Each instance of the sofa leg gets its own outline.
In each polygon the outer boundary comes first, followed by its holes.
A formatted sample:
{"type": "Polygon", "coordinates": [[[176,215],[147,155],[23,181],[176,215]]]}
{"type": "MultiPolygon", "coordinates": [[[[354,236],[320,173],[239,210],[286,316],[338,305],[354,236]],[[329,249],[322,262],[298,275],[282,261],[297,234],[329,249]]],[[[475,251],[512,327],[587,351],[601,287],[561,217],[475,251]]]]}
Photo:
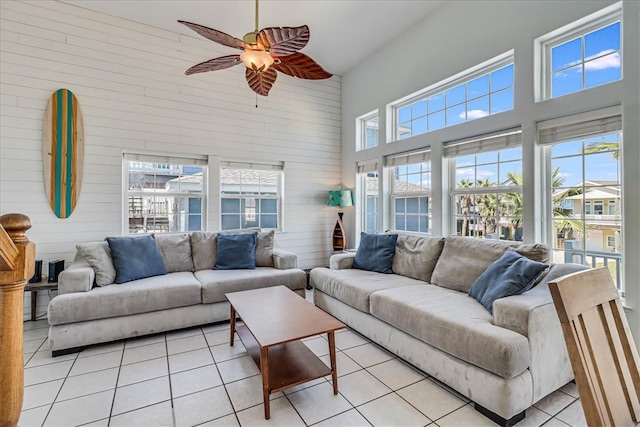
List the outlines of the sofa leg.
{"type": "Polygon", "coordinates": [[[502,426],[506,427],[510,427],[521,421],[525,418],[525,411],[515,415],[509,419],[504,418],[484,407],[474,402],[474,406],[477,411],[494,422],[502,426]]]}
{"type": "Polygon", "coordinates": [[[56,357],[73,353],[78,353],[82,351],[87,347],[85,346],[81,346],[79,347],[75,347],[66,349],[58,350],[53,350],[52,353],[52,357],[56,357]]]}

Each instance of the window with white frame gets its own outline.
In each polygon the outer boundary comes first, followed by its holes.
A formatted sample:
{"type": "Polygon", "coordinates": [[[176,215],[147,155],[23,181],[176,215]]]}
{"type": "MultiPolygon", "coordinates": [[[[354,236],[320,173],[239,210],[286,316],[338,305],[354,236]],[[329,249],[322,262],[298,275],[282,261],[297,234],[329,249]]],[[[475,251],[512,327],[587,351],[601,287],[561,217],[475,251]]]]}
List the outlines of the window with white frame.
{"type": "Polygon", "coordinates": [[[360,180],[360,197],[361,211],[362,231],[369,233],[378,233],[379,182],[378,169],[378,161],[357,162],[358,175],[360,180]]]}
{"type": "Polygon", "coordinates": [[[363,150],[376,147],[379,145],[379,116],[377,110],[375,112],[368,114],[357,119],[358,129],[358,138],[357,151],[363,150]]]}
{"type": "Polygon", "coordinates": [[[249,163],[221,161],[220,166],[220,204],[221,230],[250,228],[255,227],[267,229],[282,229],[282,199],[284,179],[283,163],[271,164],[249,163]]]}
{"type": "Polygon", "coordinates": [[[590,16],[568,25],[536,40],[541,47],[540,51],[543,57],[536,59],[542,66],[543,99],[553,98],[622,79],[621,20],[622,6],[620,2],[590,16]]]}
{"type": "Polygon", "coordinates": [[[124,212],[124,228],[126,233],[146,233],[179,232],[202,230],[206,207],[205,196],[207,165],[207,158],[188,158],[135,154],[125,153],[123,159],[125,194],[126,200],[124,212]]]}
{"type": "Polygon", "coordinates": [[[394,112],[394,139],[398,140],[425,133],[471,120],[514,109],[514,71],[513,54],[483,63],[478,69],[467,70],[451,81],[438,83],[420,94],[393,106],[394,112]]]}
{"type": "Polygon", "coordinates": [[[538,141],[544,148],[547,167],[546,199],[547,203],[546,218],[547,238],[553,249],[553,263],[571,262],[585,264],[594,267],[608,267],[619,290],[623,293],[624,289],[622,270],[623,254],[620,237],[622,232],[623,222],[621,206],[623,202],[621,173],[622,159],[622,120],[618,106],[605,109],[538,123],[538,141]],[[559,204],[563,200],[574,200],[573,209],[565,209],[559,204]]]}
{"type": "Polygon", "coordinates": [[[522,165],[521,130],[514,129],[493,134],[445,144],[444,149],[445,157],[449,158],[451,175],[452,234],[473,237],[509,240],[521,240],[523,231],[523,209],[524,203],[522,193],[523,178],[522,165]]]}
{"type": "Polygon", "coordinates": [[[408,153],[385,157],[385,167],[389,168],[391,187],[392,229],[425,233],[430,233],[432,220],[431,203],[431,151],[426,149],[421,151],[408,153]]]}

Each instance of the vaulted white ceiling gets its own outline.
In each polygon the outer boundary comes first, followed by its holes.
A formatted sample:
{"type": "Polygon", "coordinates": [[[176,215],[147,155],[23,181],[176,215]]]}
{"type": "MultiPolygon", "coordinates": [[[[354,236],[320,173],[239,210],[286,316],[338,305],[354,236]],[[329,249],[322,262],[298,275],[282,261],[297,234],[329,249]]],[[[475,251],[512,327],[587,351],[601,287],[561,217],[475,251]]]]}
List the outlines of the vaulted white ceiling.
{"type": "MultiPolygon", "coordinates": [[[[260,0],[259,28],[309,25],[311,33],[310,43],[301,51],[313,58],[329,72],[341,75],[414,24],[424,19],[445,1],[430,0],[273,0],[260,0]]],[[[220,30],[239,38],[254,29],[254,18],[255,2],[251,0],[222,1],[217,0],[61,0],[67,3],[137,22],[193,36],[198,36],[189,29],[179,24],[176,20],[185,20],[220,30]]],[[[235,52],[230,48],[230,54],[235,52]]]]}

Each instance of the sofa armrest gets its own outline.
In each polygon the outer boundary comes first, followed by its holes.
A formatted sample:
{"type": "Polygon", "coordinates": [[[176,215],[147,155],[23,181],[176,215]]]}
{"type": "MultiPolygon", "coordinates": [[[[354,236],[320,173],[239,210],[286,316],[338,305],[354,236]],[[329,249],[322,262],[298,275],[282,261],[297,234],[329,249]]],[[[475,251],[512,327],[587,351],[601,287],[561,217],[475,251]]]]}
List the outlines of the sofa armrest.
{"type": "Polygon", "coordinates": [[[547,284],[540,284],[532,290],[521,295],[512,296],[496,300],[493,305],[494,315],[494,324],[514,331],[526,336],[529,340],[530,362],[529,370],[533,381],[533,402],[537,401],[546,395],[566,384],[574,378],[561,326],[547,284]]]}
{"type": "Polygon", "coordinates": [[[343,253],[335,254],[330,257],[330,269],[351,269],[355,258],[355,252],[350,252],[348,253],[343,253]]]}
{"type": "Polygon", "coordinates": [[[67,268],[61,272],[58,278],[58,295],[77,292],[86,292],[92,289],[95,278],[95,272],[86,260],[85,258],[78,254],[77,254],[72,264],[67,268]]]}
{"type": "Polygon", "coordinates": [[[291,269],[297,267],[297,257],[294,253],[280,249],[273,248],[273,254],[274,268],[282,270],[291,269]]]}

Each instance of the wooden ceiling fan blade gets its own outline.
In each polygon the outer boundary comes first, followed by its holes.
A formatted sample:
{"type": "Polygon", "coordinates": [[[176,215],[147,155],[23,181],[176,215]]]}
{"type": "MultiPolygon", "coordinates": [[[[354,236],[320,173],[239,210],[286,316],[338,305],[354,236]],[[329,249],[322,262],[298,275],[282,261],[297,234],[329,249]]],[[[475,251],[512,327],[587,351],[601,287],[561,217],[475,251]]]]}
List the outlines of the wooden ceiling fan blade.
{"type": "Polygon", "coordinates": [[[246,67],[246,76],[247,82],[249,86],[252,90],[258,94],[263,96],[267,96],[271,88],[275,82],[277,78],[277,74],[276,69],[270,68],[265,71],[260,72],[256,72],[246,67]]]}
{"type": "Polygon", "coordinates": [[[226,69],[241,63],[240,56],[238,55],[229,55],[225,56],[216,58],[197,64],[186,70],[185,74],[188,75],[211,71],[226,69]]]}
{"type": "Polygon", "coordinates": [[[300,52],[293,53],[295,54],[277,58],[280,62],[277,61],[270,67],[291,76],[305,79],[316,80],[329,78],[333,75],[324,69],[310,57],[300,52]]]}
{"type": "Polygon", "coordinates": [[[259,47],[268,49],[274,57],[290,55],[300,50],[306,46],[310,37],[310,31],[308,25],[304,25],[299,27],[270,27],[260,30],[257,37],[257,43],[259,47]]]}
{"type": "Polygon", "coordinates": [[[188,27],[202,36],[210,40],[226,46],[243,50],[245,49],[246,45],[244,41],[221,31],[197,24],[185,21],[178,20],[178,22],[188,27]]]}

